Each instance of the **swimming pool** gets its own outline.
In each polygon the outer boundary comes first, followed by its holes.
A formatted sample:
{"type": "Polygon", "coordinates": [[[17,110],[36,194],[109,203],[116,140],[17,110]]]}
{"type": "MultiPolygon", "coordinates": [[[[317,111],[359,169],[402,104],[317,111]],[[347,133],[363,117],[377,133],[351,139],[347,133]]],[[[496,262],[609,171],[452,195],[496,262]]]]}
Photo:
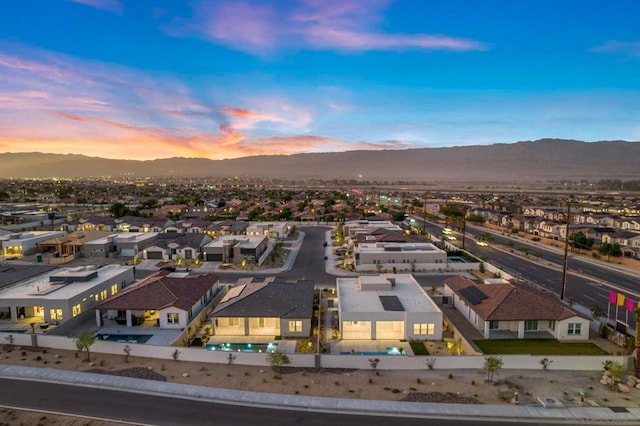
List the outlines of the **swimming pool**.
{"type": "Polygon", "coordinates": [[[358,351],[352,352],[344,351],[339,353],[342,355],[365,355],[369,356],[384,355],[403,355],[405,351],[401,352],[399,347],[387,347],[387,348],[386,352],[378,352],[358,351]]]}
{"type": "Polygon", "coordinates": [[[240,352],[247,352],[258,353],[265,352],[274,352],[278,349],[277,344],[273,343],[209,343],[205,346],[207,350],[217,351],[240,352]]]}
{"type": "Polygon", "coordinates": [[[138,343],[144,343],[148,341],[154,335],[135,335],[113,334],[99,334],[95,336],[97,340],[102,340],[115,342],[138,343]]]}

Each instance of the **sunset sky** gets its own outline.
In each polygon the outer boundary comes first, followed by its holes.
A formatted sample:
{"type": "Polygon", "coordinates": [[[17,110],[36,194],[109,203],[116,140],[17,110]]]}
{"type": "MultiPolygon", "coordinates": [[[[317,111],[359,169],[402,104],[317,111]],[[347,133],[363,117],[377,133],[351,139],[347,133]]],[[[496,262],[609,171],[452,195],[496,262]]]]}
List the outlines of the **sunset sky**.
{"type": "Polygon", "coordinates": [[[640,140],[640,1],[404,0],[3,0],[0,11],[0,152],[28,152],[71,153],[112,158],[149,159],[179,156],[219,159],[253,155],[376,149],[396,149],[486,144],[552,137],[585,140],[640,140]]]}

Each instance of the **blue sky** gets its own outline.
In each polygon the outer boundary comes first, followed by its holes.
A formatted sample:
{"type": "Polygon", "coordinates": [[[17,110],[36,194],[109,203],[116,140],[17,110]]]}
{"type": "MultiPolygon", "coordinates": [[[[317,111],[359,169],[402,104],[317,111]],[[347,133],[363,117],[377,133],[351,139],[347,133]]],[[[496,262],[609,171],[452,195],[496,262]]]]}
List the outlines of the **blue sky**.
{"type": "Polygon", "coordinates": [[[376,149],[396,149],[471,145],[545,138],[569,138],[589,141],[617,139],[640,141],[640,1],[568,1],[276,0],[272,1],[214,0],[6,0],[0,15],[0,151],[74,153],[114,158],[148,159],[181,156],[221,159],[253,155],[376,149]]]}

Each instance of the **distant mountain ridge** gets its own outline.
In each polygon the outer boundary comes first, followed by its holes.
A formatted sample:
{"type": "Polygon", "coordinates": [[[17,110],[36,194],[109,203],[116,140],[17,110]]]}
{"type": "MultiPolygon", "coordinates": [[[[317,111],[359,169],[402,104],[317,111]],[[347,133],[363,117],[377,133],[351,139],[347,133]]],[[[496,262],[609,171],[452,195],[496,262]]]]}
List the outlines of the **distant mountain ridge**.
{"type": "Polygon", "coordinates": [[[165,176],[188,177],[240,177],[271,178],[295,180],[316,179],[330,180],[339,179],[348,180],[355,179],[391,181],[401,180],[422,182],[433,181],[492,181],[516,182],[570,179],[640,179],[640,142],[614,141],[587,142],[558,139],[543,139],[535,141],[454,147],[377,151],[357,151],[245,157],[225,160],[212,160],[200,158],[173,158],[143,161],[135,160],[115,160],[71,154],[19,153],[0,153],[0,169],[4,178],[92,177],[111,176],[161,177],[165,176]]]}

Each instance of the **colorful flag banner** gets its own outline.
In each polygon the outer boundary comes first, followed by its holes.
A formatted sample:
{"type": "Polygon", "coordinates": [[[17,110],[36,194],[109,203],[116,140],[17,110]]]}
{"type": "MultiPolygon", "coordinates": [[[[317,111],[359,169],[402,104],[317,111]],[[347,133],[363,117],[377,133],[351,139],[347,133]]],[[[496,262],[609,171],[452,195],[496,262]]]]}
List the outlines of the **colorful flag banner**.
{"type": "Polygon", "coordinates": [[[609,303],[616,303],[616,293],[612,291],[610,291],[609,294],[609,303]]]}
{"type": "Polygon", "coordinates": [[[634,304],[635,304],[633,300],[631,299],[627,299],[627,311],[631,312],[632,311],[634,310],[634,304]]]}
{"type": "Polygon", "coordinates": [[[617,306],[624,306],[625,298],[624,294],[619,293],[617,296],[617,306]]]}

